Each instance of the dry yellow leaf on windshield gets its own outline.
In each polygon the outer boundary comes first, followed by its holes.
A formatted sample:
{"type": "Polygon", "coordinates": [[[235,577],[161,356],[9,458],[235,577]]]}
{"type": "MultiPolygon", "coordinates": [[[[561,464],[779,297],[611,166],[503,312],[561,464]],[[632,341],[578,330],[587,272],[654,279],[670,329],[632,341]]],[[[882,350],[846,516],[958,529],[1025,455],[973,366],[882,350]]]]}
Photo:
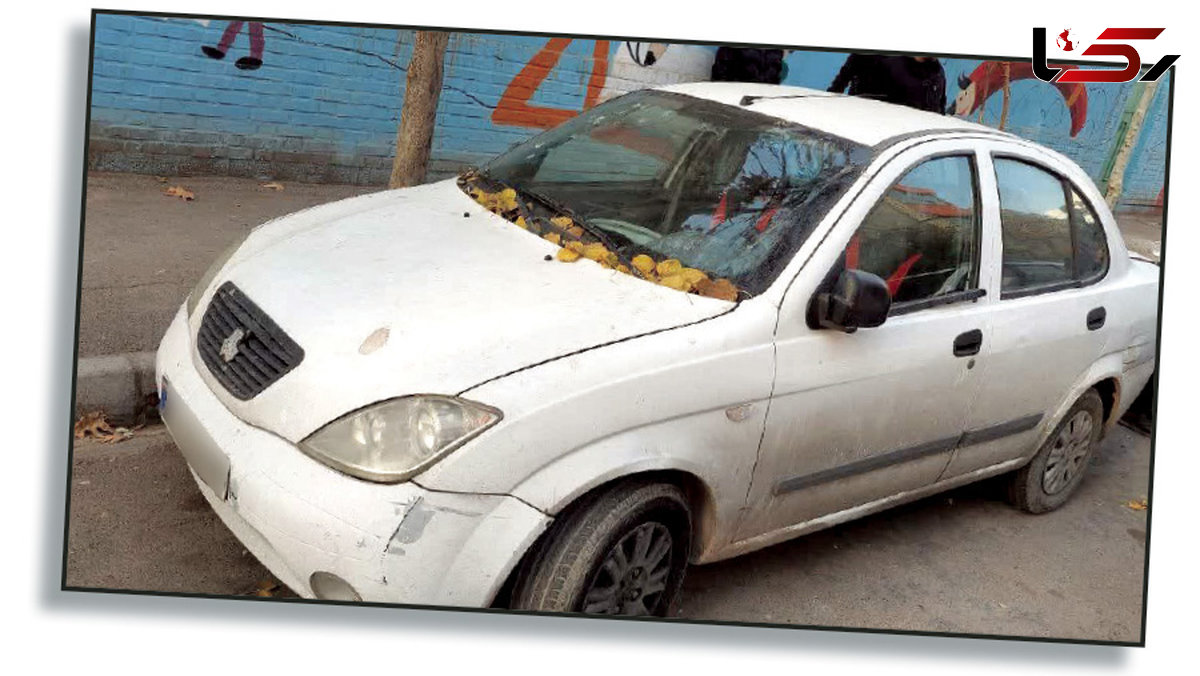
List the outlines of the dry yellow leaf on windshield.
{"type": "Polygon", "coordinates": [[[676,259],[666,259],[659,262],[656,267],[657,274],[661,277],[665,277],[677,274],[682,270],[682,265],[680,261],[676,259]]]}
{"type": "Polygon", "coordinates": [[[470,193],[475,200],[489,210],[495,213],[503,213],[517,209],[516,191],[510,188],[507,188],[499,192],[493,193],[473,189],[470,193]]]}
{"type": "Polygon", "coordinates": [[[561,236],[557,233],[548,233],[541,236],[544,237],[543,238],[557,245],[561,245],[561,236]]]}
{"type": "Polygon", "coordinates": [[[659,281],[660,284],[679,291],[689,291],[690,285],[680,274],[675,274],[662,277],[659,281]]]}
{"type": "Polygon", "coordinates": [[[586,257],[595,261],[602,261],[606,259],[609,253],[606,247],[601,243],[598,242],[585,245],[582,253],[586,257]]]}
{"type": "Polygon", "coordinates": [[[684,267],[678,274],[684,278],[688,282],[690,286],[694,286],[703,280],[707,280],[708,278],[707,274],[700,270],[692,268],[688,268],[684,267]]]}
{"type": "Polygon", "coordinates": [[[506,188],[499,193],[497,200],[498,207],[502,211],[509,211],[517,208],[516,191],[510,188],[506,188]]]}
{"type": "Polygon", "coordinates": [[[639,254],[633,258],[631,262],[634,268],[647,275],[655,269],[655,262],[650,256],[643,254],[639,254]]]}
{"type": "Polygon", "coordinates": [[[714,281],[706,279],[697,283],[695,289],[698,294],[709,297],[725,300],[732,302],[736,302],[738,298],[738,290],[736,286],[727,279],[722,278],[714,281]]]}
{"type": "Polygon", "coordinates": [[[573,262],[579,260],[581,257],[580,253],[570,248],[560,248],[555,257],[560,261],[565,262],[573,262]]]}

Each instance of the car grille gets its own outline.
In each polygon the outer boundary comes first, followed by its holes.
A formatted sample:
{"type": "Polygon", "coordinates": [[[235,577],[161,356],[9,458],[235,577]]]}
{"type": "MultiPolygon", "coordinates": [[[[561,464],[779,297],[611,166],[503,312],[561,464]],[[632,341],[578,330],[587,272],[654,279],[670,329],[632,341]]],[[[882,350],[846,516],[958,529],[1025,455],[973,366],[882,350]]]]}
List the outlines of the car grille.
{"type": "Polygon", "coordinates": [[[232,395],[241,400],[253,398],[298,365],[304,357],[304,351],[273,322],[268,316],[231,282],[225,282],[216,290],[203,316],[197,336],[198,352],[211,373],[232,395]]]}

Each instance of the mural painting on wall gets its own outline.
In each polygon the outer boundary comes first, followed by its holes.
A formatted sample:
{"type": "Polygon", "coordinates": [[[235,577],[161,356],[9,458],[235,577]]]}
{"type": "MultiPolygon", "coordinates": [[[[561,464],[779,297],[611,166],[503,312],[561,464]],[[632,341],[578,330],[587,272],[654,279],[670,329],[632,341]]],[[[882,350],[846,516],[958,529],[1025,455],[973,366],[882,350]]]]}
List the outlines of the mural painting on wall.
{"type": "MultiPolygon", "coordinates": [[[[251,21],[248,26],[250,49],[249,55],[238,58],[235,62],[236,67],[243,70],[255,70],[261,67],[263,63],[262,59],[265,45],[263,23],[251,21]]],[[[200,50],[210,58],[219,60],[224,59],[234,40],[241,31],[244,21],[229,21],[216,47],[203,45],[200,50]]]]}
{"type": "Polygon", "coordinates": [[[552,38],[540,49],[513,78],[503,93],[491,117],[493,124],[537,128],[551,128],[610,98],[645,87],[709,79],[713,58],[711,50],[703,47],[662,43],[623,42],[610,58],[611,41],[599,40],[594,42],[591,69],[585,88],[582,107],[578,110],[538,105],[530,102],[538,89],[551,75],[566,49],[573,40],[569,38],[552,38]]]}
{"type": "Polygon", "coordinates": [[[600,98],[601,102],[628,92],[648,87],[708,80],[711,74],[714,58],[714,51],[703,46],[625,41],[616,48],[600,98]]]}
{"type": "MultiPolygon", "coordinates": [[[[503,93],[492,115],[492,121],[496,124],[540,128],[551,128],[577,115],[582,111],[537,105],[530,102],[539,87],[550,75],[561,58],[565,50],[573,40],[569,38],[552,38],[533,56],[511,81],[503,93]]],[[[598,102],[606,77],[608,62],[609,41],[597,40],[594,45],[591,71],[586,87],[583,110],[590,108],[598,102]]]]}
{"type": "MultiPolygon", "coordinates": [[[[986,101],[998,91],[1003,97],[1002,111],[997,128],[1005,129],[1011,99],[1010,84],[1017,81],[1035,78],[1031,62],[984,61],[969,75],[961,75],[958,80],[959,90],[951,111],[957,116],[968,116],[978,111],[981,121],[986,101]]],[[[1053,83],[1054,87],[1059,91],[1070,113],[1070,137],[1077,136],[1087,121],[1088,96],[1086,86],[1081,83],[1053,83]]],[[[1070,69],[1076,66],[1058,65],[1059,68],[1070,69]]]]}

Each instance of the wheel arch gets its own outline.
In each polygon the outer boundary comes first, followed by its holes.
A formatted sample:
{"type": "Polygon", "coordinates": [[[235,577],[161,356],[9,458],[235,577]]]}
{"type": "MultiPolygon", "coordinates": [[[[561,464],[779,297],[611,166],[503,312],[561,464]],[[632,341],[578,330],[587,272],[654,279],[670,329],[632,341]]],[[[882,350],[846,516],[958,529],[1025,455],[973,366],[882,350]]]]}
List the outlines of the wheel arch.
{"type": "Polygon", "coordinates": [[[1103,406],[1103,415],[1105,432],[1111,429],[1117,419],[1116,413],[1120,410],[1122,391],[1121,380],[1115,376],[1108,376],[1091,385],[1099,393],[1103,406]]]}
{"type": "Polygon", "coordinates": [[[1090,389],[1096,389],[1104,406],[1104,416],[1103,433],[1107,434],[1116,422],[1120,411],[1122,391],[1123,362],[1120,353],[1112,353],[1097,360],[1079,377],[1056,408],[1044,422],[1043,430],[1037,442],[1033,447],[1036,451],[1054,430],[1073,404],[1090,389]]]}
{"type": "MultiPolygon", "coordinates": [[[[672,484],[680,488],[686,497],[691,515],[691,560],[696,560],[710,546],[717,532],[716,499],[709,485],[695,473],[677,468],[662,468],[636,471],[609,478],[575,494],[561,506],[553,512],[556,520],[573,510],[586,506],[593,497],[607,491],[620,484],[632,481],[672,484]]],[[[552,524],[529,546],[509,573],[493,600],[490,607],[507,607],[514,587],[519,576],[537,550],[541,547],[546,538],[553,536],[555,529],[552,524]]]]}

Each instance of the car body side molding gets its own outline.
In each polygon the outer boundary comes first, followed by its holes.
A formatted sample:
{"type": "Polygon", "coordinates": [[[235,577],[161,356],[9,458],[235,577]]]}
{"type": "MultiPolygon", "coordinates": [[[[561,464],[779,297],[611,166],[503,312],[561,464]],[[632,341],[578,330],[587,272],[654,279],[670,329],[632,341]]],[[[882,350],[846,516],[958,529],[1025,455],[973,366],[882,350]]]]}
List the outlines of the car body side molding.
{"type": "Polygon", "coordinates": [[[1034,414],[984,428],[965,432],[959,436],[926,442],[830,469],[785,479],[776,484],[773,492],[776,496],[854,475],[868,472],[963,447],[987,442],[1033,429],[1041,422],[1043,414],[1034,414]]]}

